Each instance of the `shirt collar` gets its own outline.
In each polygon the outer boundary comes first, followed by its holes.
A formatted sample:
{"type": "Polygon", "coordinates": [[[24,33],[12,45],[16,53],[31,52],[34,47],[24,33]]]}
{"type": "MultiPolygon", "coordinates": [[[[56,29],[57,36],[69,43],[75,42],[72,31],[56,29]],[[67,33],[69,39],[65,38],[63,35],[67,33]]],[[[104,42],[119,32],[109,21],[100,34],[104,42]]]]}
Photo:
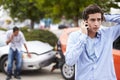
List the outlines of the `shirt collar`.
{"type": "Polygon", "coordinates": [[[98,39],[101,35],[100,29],[96,34],[96,36],[98,39]]]}

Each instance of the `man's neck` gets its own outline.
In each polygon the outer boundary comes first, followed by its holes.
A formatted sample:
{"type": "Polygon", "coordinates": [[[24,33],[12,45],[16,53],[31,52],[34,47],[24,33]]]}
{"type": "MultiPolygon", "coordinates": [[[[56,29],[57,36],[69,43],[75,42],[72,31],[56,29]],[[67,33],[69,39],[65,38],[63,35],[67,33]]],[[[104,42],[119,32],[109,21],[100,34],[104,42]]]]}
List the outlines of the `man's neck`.
{"type": "Polygon", "coordinates": [[[95,38],[97,33],[89,32],[88,30],[88,36],[92,38],[95,38]]]}

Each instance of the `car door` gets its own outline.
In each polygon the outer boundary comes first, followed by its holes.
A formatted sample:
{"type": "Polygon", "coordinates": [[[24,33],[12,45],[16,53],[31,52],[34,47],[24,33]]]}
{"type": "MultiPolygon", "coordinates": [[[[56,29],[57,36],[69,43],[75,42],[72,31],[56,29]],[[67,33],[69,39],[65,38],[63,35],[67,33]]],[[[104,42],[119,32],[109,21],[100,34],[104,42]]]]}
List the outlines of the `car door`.
{"type": "Polygon", "coordinates": [[[113,51],[114,63],[116,75],[117,76],[117,80],[120,80],[120,36],[114,41],[113,46],[113,51]]]}

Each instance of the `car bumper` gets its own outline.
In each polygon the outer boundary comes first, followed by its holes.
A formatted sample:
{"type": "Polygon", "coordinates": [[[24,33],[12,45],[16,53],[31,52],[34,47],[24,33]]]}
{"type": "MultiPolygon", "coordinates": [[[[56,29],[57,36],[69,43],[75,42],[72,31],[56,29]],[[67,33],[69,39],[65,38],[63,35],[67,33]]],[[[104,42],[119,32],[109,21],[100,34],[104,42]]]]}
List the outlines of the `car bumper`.
{"type": "Polygon", "coordinates": [[[47,66],[51,64],[55,58],[56,52],[55,51],[51,51],[51,52],[40,55],[38,55],[35,57],[27,58],[23,58],[23,65],[22,70],[36,70],[42,68],[40,67],[44,67],[47,66]]]}

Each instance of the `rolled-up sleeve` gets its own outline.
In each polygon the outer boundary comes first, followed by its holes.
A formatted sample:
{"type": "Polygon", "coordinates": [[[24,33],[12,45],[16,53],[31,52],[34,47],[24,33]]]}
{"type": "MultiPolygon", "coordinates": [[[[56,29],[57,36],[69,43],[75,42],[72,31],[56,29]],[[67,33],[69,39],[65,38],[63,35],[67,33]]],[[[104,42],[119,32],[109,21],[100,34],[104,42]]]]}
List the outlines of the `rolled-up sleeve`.
{"type": "Polygon", "coordinates": [[[116,39],[120,36],[120,14],[112,14],[110,15],[109,13],[108,15],[104,15],[106,20],[106,21],[118,23],[112,27],[111,26],[109,31],[111,31],[109,32],[113,34],[111,35],[114,41],[116,39]]]}
{"type": "Polygon", "coordinates": [[[72,66],[75,64],[76,64],[76,63],[84,49],[84,47],[86,43],[86,41],[87,35],[83,34],[81,34],[71,33],[69,36],[67,46],[65,58],[66,62],[67,65],[72,66]],[[77,38],[78,38],[78,39],[77,40],[77,38]]]}
{"type": "Polygon", "coordinates": [[[22,32],[21,33],[21,43],[23,44],[27,43],[26,42],[25,38],[22,32]]]}
{"type": "Polygon", "coordinates": [[[104,16],[106,21],[118,23],[120,24],[120,14],[105,14],[104,16]]]}

